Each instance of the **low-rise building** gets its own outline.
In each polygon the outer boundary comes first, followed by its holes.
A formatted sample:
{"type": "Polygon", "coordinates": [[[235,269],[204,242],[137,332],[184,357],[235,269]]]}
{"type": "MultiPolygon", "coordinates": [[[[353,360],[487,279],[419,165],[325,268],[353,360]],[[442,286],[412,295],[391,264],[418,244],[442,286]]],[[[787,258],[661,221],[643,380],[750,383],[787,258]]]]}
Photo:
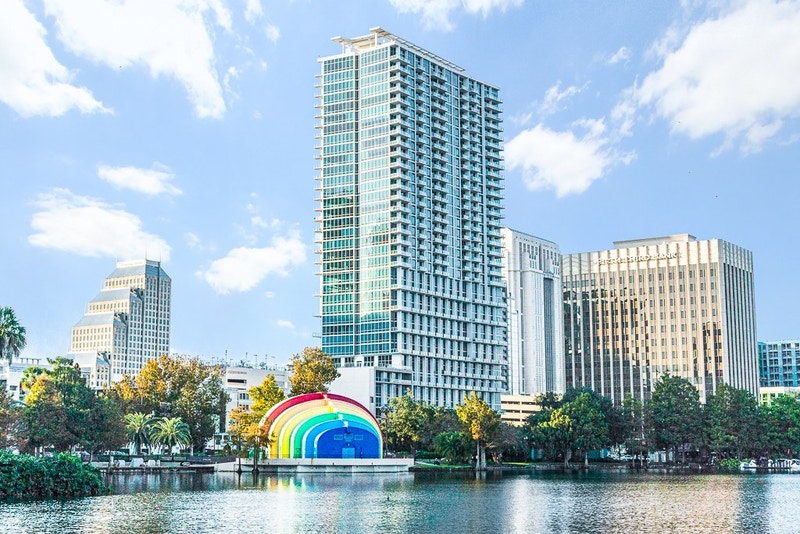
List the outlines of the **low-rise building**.
{"type": "Polygon", "coordinates": [[[522,426],[531,415],[541,410],[541,407],[535,403],[536,395],[503,395],[501,398],[501,420],[515,426],[522,426]]]}

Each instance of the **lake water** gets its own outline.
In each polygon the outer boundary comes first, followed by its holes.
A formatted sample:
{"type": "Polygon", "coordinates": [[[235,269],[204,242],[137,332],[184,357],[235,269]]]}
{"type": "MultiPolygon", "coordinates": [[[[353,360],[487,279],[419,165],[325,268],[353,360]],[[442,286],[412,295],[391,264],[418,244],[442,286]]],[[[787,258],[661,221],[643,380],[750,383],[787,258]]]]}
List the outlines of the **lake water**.
{"type": "Polygon", "coordinates": [[[115,495],[56,502],[0,503],[0,532],[61,533],[161,533],[244,532],[250,533],[339,532],[487,533],[564,532],[742,532],[765,533],[800,532],[800,475],[781,474],[765,475],[685,475],[619,472],[556,473],[518,472],[490,472],[484,477],[469,473],[423,473],[392,475],[345,475],[253,476],[230,473],[115,476],[113,480],[115,495]]]}

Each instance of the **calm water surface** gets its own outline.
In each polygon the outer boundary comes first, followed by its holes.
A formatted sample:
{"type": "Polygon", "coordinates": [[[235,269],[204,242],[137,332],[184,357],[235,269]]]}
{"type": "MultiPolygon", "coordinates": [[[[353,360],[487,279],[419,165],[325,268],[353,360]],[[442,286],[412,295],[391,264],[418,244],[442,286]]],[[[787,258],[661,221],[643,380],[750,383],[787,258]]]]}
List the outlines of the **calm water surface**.
{"type": "Polygon", "coordinates": [[[528,472],[506,472],[477,477],[473,474],[422,473],[395,475],[317,475],[252,477],[230,473],[117,476],[113,480],[115,495],[66,501],[0,504],[0,532],[192,533],[213,532],[282,533],[287,532],[434,532],[449,533],[534,532],[742,532],[765,533],[800,532],[800,475],[670,475],[602,472],[563,474],[528,472]]]}

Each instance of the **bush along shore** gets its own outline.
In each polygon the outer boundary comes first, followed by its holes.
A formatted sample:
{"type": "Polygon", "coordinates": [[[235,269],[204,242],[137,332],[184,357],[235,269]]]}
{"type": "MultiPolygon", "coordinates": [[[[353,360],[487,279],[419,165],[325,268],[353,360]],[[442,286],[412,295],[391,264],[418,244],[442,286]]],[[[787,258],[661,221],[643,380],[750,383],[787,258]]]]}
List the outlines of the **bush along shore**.
{"type": "Polygon", "coordinates": [[[108,492],[108,488],[99,470],[91,466],[83,464],[79,458],[65,453],[59,454],[53,457],[37,457],[29,455],[16,455],[0,452],[0,500],[11,499],[17,500],[67,498],[102,495],[108,492]]]}

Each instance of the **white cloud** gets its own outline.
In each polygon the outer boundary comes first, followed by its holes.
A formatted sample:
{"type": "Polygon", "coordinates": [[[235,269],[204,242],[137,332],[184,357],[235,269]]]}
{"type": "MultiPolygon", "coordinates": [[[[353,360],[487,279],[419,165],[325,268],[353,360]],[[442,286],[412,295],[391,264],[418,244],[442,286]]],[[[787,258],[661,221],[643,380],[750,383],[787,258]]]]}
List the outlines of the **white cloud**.
{"type": "Polygon", "coordinates": [[[275,294],[273,291],[265,291],[264,293],[264,297],[268,299],[270,299],[274,298],[275,294]]]}
{"type": "Polygon", "coordinates": [[[182,194],[181,190],[169,182],[175,177],[168,167],[156,163],[153,169],[143,169],[129,166],[123,167],[113,167],[105,165],[98,165],[98,176],[104,180],[119,188],[129,189],[149,195],[157,195],[162,194],[177,195],[182,194]]]}
{"type": "Polygon", "coordinates": [[[287,276],[289,268],[304,263],[306,258],[306,247],[300,238],[299,232],[290,232],[286,237],[278,236],[273,238],[271,246],[260,248],[241,247],[233,249],[224,257],[213,261],[208,269],[198,271],[197,275],[204,280],[219,294],[248,291],[258,285],[263,279],[272,274],[287,276]]]}
{"type": "Polygon", "coordinates": [[[621,62],[627,62],[631,56],[631,52],[629,48],[622,46],[607,60],[608,64],[615,64],[621,62]]]}
{"type": "Polygon", "coordinates": [[[450,19],[451,12],[462,7],[469,14],[481,14],[485,19],[493,9],[504,11],[508,8],[521,5],[524,0],[390,0],[391,5],[400,13],[407,13],[420,14],[423,19],[423,24],[430,29],[439,29],[450,32],[454,27],[450,19]]]}
{"type": "Polygon", "coordinates": [[[26,8],[22,0],[3,0],[0,4],[0,100],[25,117],[37,115],[59,116],[74,108],[84,113],[111,112],[103,104],[95,99],[89,90],[72,84],[72,75],[55,57],[45,41],[46,30],[26,8]]]}
{"type": "Polygon", "coordinates": [[[253,24],[259,18],[263,16],[263,9],[260,0],[246,0],[245,13],[245,19],[248,23],[253,24]]]}
{"type": "Polygon", "coordinates": [[[54,17],[59,31],[59,37],[71,52],[115,69],[140,65],[147,67],[153,77],[165,76],[174,78],[184,86],[197,116],[219,118],[225,113],[226,107],[214,65],[213,24],[206,16],[206,12],[212,11],[217,26],[230,31],[232,17],[220,0],[118,0],[114,2],[99,0],[44,0],[47,14],[54,17]]]}
{"type": "Polygon", "coordinates": [[[663,56],[663,64],[658,70],[649,74],[632,93],[638,106],[653,106],[657,115],[669,121],[672,131],[686,135],[693,139],[720,134],[724,136],[722,150],[739,143],[743,151],[755,151],[780,131],[784,118],[800,117],[800,2],[772,2],[757,0],[744,3],[735,3],[736,9],[691,27],[682,39],[677,31],[671,30],[652,49],[663,56]]]}
{"type": "Polygon", "coordinates": [[[290,329],[295,329],[295,325],[290,321],[281,319],[278,319],[276,323],[278,327],[290,329]]]}
{"type": "Polygon", "coordinates": [[[55,189],[48,193],[41,194],[34,204],[41,210],[33,214],[31,225],[35,233],[29,236],[28,241],[34,246],[59,250],[85,256],[107,256],[122,259],[140,259],[146,256],[159,257],[166,262],[169,258],[171,248],[161,237],[145,232],[142,228],[142,222],[137,216],[96,199],[76,195],[65,189],[55,189]]]}
{"type": "Polygon", "coordinates": [[[280,31],[278,27],[272,24],[267,24],[265,28],[265,32],[268,40],[275,44],[279,40],[280,36],[280,31]]]}
{"type": "Polygon", "coordinates": [[[184,235],[186,244],[190,248],[195,249],[200,248],[201,244],[202,244],[201,240],[197,235],[192,232],[188,232],[184,235]]]}
{"type": "Polygon", "coordinates": [[[560,81],[546,91],[544,100],[539,107],[539,115],[550,115],[557,112],[561,109],[561,102],[579,93],[580,89],[574,86],[569,86],[562,91],[560,87],[560,81]]]}
{"type": "Polygon", "coordinates": [[[558,132],[539,124],[533,128],[524,130],[506,144],[505,152],[508,169],[521,169],[526,186],[531,190],[554,189],[558,197],[582,193],[612,166],[619,163],[628,163],[633,157],[629,154],[618,154],[613,150],[603,120],[582,120],[575,125],[586,131],[580,137],[571,131],[558,132]]]}

